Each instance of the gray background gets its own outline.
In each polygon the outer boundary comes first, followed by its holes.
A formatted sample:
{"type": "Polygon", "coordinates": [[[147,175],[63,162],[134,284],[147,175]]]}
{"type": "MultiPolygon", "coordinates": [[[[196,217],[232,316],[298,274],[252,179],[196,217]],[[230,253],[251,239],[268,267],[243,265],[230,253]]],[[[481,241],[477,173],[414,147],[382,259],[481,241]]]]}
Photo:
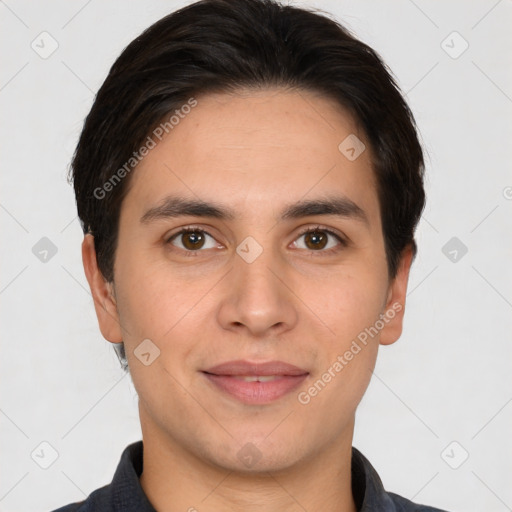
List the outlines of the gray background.
{"type": "MultiPolygon", "coordinates": [[[[354,443],[376,467],[388,489],[416,501],[456,511],[512,511],[512,339],[512,275],[511,270],[512,178],[509,159],[512,136],[511,1],[319,1],[298,2],[331,12],[380,53],[396,75],[416,117],[427,153],[427,184],[428,204],[418,230],[419,255],[412,268],[404,334],[397,344],[381,348],[374,378],[358,412],[354,443]]],[[[110,482],[124,446],[141,438],[135,391],[129,378],[122,373],[112,347],[100,334],[81,263],[80,246],[82,238],[71,187],[66,182],[66,171],[84,118],[111,64],[127,43],[153,22],[189,1],[38,1],[0,0],[0,29],[2,48],[0,91],[2,158],[0,217],[2,235],[0,288],[2,341],[0,414],[1,444],[0,511],[43,511],[83,499],[91,491],[110,482]],[[47,247],[50,239],[57,252],[40,253],[47,247]]],[[[207,500],[199,510],[208,510],[207,500]]]]}

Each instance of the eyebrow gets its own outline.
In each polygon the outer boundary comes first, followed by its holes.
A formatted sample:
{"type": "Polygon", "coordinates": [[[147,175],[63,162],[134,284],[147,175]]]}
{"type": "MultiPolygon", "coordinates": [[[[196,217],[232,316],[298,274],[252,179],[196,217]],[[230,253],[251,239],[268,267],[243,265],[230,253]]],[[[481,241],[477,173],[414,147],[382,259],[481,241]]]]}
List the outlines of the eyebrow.
{"type": "MultiPolygon", "coordinates": [[[[185,216],[212,218],[223,220],[234,220],[237,216],[234,210],[221,203],[213,201],[208,202],[198,199],[193,199],[177,196],[166,196],[160,204],[147,210],[140,219],[141,223],[146,224],[155,220],[185,216]]],[[[323,215],[329,215],[361,221],[369,226],[369,221],[363,209],[347,197],[341,196],[329,196],[331,197],[300,201],[285,206],[280,215],[279,220],[297,219],[310,216],[323,215]]]]}

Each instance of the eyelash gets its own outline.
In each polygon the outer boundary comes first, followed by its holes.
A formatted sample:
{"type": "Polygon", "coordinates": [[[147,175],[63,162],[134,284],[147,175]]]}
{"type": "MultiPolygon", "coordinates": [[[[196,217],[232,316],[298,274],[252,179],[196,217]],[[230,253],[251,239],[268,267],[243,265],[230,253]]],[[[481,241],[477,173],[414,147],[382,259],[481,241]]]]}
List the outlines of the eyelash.
{"type": "MultiPolygon", "coordinates": [[[[328,228],[318,225],[312,228],[308,228],[302,231],[298,234],[297,239],[310,233],[317,232],[324,232],[338,240],[338,241],[342,247],[346,247],[348,244],[346,240],[339,234],[328,228]]],[[[214,239],[214,237],[206,231],[198,227],[188,226],[173,234],[166,240],[166,244],[172,245],[171,242],[176,238],[183,234],[199,232],[207,235],[214,239]]],[[[319,253],[320,256],[328,254],[332,254],[340,250],[339,246],[325,250],[310,250],[311,253],[319,253]]],[[[195,251],[183,249],[176,247],[179,250],[184,251],[185,255],[194,257],[198,255],[197,253],[202,252],[201,249],[195,251]]]]}

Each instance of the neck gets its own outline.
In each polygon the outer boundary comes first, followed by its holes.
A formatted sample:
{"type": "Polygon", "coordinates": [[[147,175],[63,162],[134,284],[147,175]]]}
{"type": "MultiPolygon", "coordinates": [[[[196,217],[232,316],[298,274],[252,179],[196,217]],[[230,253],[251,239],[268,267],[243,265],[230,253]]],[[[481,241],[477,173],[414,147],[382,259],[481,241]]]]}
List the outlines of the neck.
{"type": "Polygon", "coordinates": [[[301,461],[286,469],[256,473],[238,472],[224,469],[198,457],[152,424],[141,421],[143,437],[143,472],[140,478],[142,488],[155,509],[161,512],[181,511],[200,512],[206,509],[210,512],[258,511],[262,509],[269,512],[303,512],[307,510],[321,510],[325,512],[356,512],[351,489],[351,450],[353,423],[347,436],[306,460],[301,461]]]}

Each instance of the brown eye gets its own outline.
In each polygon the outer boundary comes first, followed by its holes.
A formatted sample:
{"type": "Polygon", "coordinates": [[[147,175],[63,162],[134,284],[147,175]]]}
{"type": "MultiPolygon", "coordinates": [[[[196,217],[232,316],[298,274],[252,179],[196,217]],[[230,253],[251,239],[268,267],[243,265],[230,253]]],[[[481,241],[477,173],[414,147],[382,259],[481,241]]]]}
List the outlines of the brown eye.
{"type": "Polygon", "coordinates": [[[336,233],[328,229],[320,227],[315,228],[304,231],[294,243],[297,248],[309,250],[314,252],[327,253],[338,250],[339,248],[347,245],[346,240],[336,233]],[[299,240],[303,238],[304,242],[300,243],[299,240]]]}
{"type": "Polygon", "coordinates": [[[186,251],[198,251],[201,249],[207,249],[216,247],[214,238],[204,231],[199,229],[189,229],[184,229],[172,236],[167,242],[186,251]],[[211,240],[210,245],[206,246],[209,237],[211,240]]]}
{"type": "Polygon", "coordinates": [[[305,239],[305,243],[308,248],[314,250],[319,249],[323,249],[327,244],[328,240],[328,236],[320,231],[311,231],[304,235],[305,239]]]}
{"type": "Polygon", "coordinates": [[[201,248],[204,244],[205,239],[203,234],[199,232],[190,232],[182,234],[183,245],[187,249],[192,250],[201,248]]]}

